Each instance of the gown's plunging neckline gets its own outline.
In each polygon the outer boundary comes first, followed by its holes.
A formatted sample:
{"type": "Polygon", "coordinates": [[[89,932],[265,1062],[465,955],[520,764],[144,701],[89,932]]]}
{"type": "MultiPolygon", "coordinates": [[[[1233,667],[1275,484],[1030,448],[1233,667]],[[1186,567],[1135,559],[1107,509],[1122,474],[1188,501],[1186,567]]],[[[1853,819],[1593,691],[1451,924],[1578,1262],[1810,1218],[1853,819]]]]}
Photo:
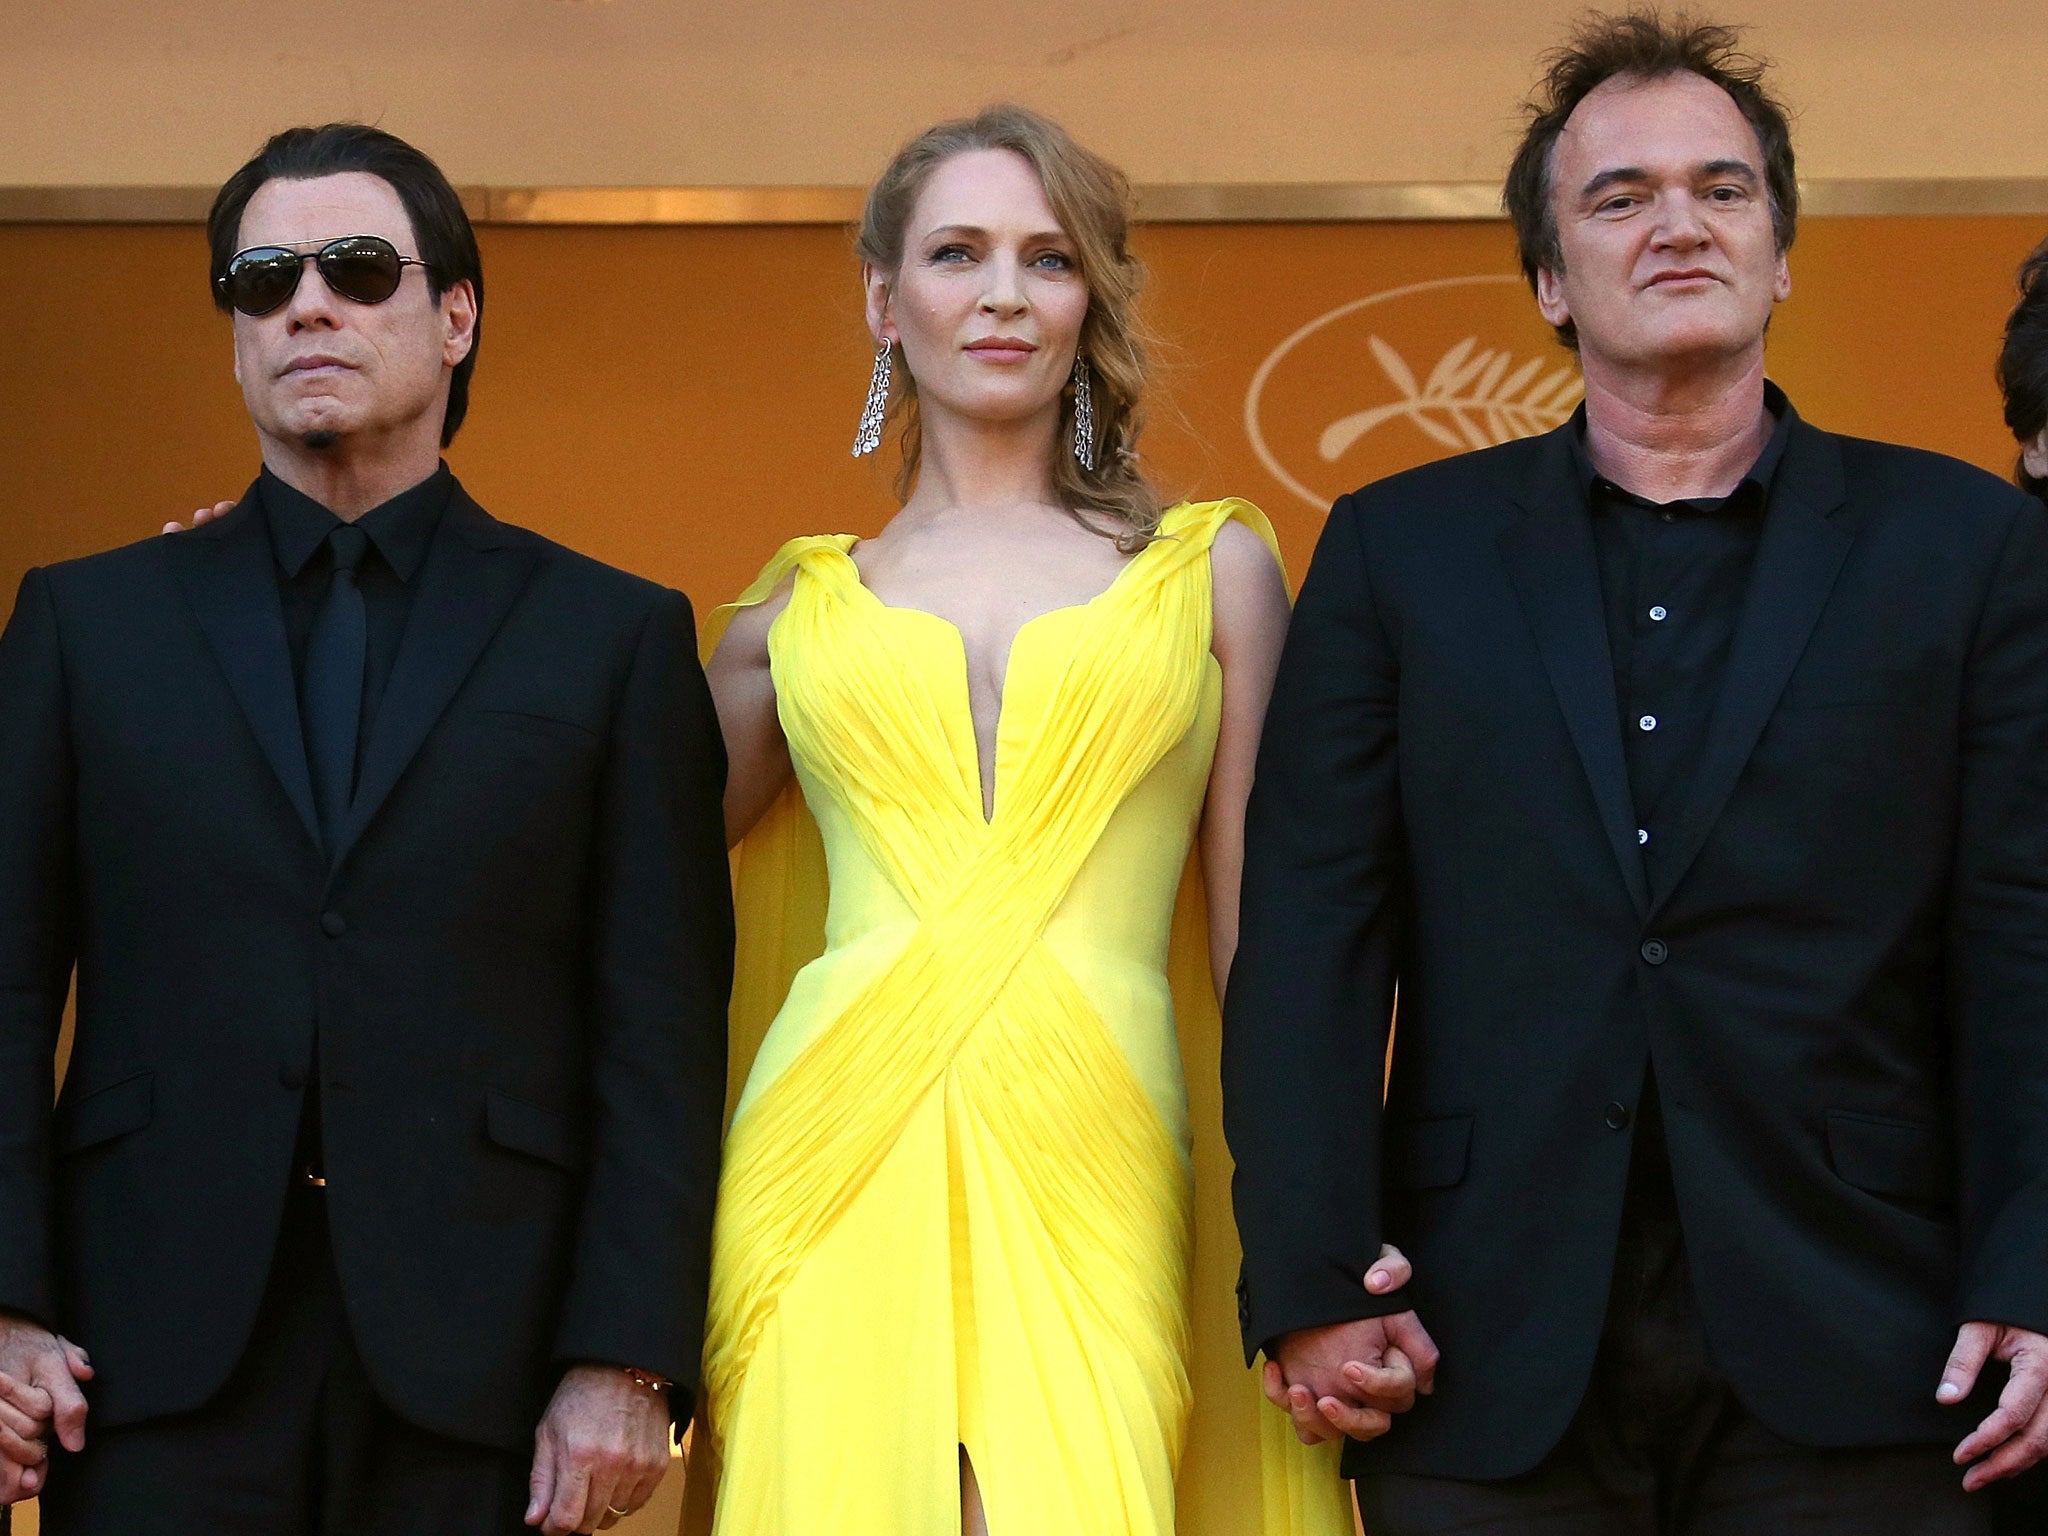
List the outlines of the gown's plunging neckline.
{"type": "Polygon", "coordinates": [[[1008,687],[1018,645],[1028,631],[1048,620],[1088,612],[1112,596],[1151,544],[1125,560],[1108,584],[1084,601],[1056,606],[1025,619],[1012,634],[1002,656],[995,691],[996,718],[988,760],[983,762],[975,713],[972,662],[964,632],[956,622],[930,609],[888,602],[868,586],[852,551],[859,539],[841,551],[853,573],[854,585],[883,613],[917,615],[936,624],[951,636],[960,656],[960,701],[964,707],[975,749],[977,807],[985,825],[993,825],[998,813],[1005,726],[1009,719],[1008,687]]]}

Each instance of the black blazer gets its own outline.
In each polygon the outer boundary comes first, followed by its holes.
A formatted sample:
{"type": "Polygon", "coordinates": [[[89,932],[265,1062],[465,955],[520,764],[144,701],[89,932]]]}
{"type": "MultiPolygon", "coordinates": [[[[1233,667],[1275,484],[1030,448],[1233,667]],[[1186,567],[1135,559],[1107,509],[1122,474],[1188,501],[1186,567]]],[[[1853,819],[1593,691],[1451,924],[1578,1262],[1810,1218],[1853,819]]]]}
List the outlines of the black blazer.
{"type": "Polygon", "coordinates": [[[1444,1352],[1436,1393],[1346,1464],[1469,1478],[1517,1475],[1556,1444],[1585,1391],[1603,1319],[1637,1103],[1653,1061],[1700,1310],[1714,1357],[1750,1410],[1785,1438],[1825,1446],[1960,1438],[1969,1414],[1933,1397],[1958,1322],[1983,1318],[2048,1331],[2048,513],[2011,487],[1949,458],[1832,435],[1795,421],[1665,887],[1650,885],[1635,833],[1589,515],[1563,430],[1394,476],[1336,503],[1300,595],[1265,733],[1249,815],[1242,932],[1225,1016],[1225,1108],[1245,1260],[1240,1312],[1249,1349],[1291,1330],[1416,1306],[1444,1352]],[[1417,1265],[1406,1297],[1368,1298],[1359,1280],[1385,1238],[1417,1265]],[[1401,1010],[1383,1109],[1382,1078],[1397,983],[1401,1010]]]}
{"type": "Polygon", "coordinates": [[[359,1349],[392,1408],[431,1430],[512,1450],[526,1446],[561,1361],[622,1362],[676,1379],[681,1414],[697,1375],[722,1106],[732,918],[720,810],[725,761],[683,597],[493,520],[457,489],[417,576],[407,630],[367,748],[355,808],[334,858],[321,853],[268,534],[256,499],[199,530],[28,573],[0,646],[0,1306],[47,1320],[92,1352],[94,1422],[102,1428],[197,1407],[223,1382],[248,1338],[274,1250],[316,1029],[331,1242],[359,1349]],[[52,1121],[53,1050],[74,961],[78,992],[76,1043],[52,1121]]]}

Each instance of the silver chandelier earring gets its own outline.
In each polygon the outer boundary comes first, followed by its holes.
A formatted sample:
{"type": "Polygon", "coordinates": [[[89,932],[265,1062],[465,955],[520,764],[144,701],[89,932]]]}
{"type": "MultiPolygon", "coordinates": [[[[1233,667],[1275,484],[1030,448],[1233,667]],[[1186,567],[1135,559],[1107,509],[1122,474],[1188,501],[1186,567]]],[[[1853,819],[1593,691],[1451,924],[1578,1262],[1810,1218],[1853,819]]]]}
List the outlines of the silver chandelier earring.
{"type": "Polygon", "coordinates": [[[875,357],[870,385],[851,456],[860,457],[876,451],[880,444],[892,377],[892,340],[884,339],[875,357]]]}
{"type": "Polygon", "coordinates": [[[1073,372],[1074,396],[1074,457],[1083,469],[1092,472],[1096,467],[1096,448],[1091,373],[1085,357],[1077,354],[1073,372]]]}

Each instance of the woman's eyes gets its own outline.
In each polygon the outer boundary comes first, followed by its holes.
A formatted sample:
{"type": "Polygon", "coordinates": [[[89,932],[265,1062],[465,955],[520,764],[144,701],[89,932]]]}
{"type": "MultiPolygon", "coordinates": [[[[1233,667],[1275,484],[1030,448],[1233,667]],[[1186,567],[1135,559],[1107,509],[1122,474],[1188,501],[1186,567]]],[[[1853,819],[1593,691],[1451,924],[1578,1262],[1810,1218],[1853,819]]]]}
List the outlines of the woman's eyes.
{"type": "MultiPolygon", "coordinates": [[[[1049,271],[1070,272],[1076,269],[1075,259],[1064,252],[1044,251],[1029,258],[1025,265],[1049,271]]],[[[957,264],[976,260],[976,252],[963,244],[949,244],[934,249],[926,258],[931,264],[957,264]]]]}

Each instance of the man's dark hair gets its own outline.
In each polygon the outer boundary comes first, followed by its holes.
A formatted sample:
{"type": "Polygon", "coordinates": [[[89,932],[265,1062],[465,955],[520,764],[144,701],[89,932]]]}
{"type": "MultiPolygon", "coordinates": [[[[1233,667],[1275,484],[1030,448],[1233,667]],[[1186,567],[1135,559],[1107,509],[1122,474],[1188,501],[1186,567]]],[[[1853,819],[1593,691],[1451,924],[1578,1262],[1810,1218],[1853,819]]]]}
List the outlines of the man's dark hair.
{"type": "MultiPolygon", "coordinates": [[[[2007,322],[1996,371],[2004,401],[2004,419],[2016,438],[2023,445],[2033,442],[2048,425],[2048,242],[2044,242],[2025,260],[2018,274],[2019,299],[2007,322]]],[[[2015,482],[2031,493],[2048,502],[2048,479],[2028,474],[2022,461],[2015,469],[2015,482]]]]}
{"type": "MultiPolygon", "coordinates": [[[[243,213],[258,189],[272,179],[305,180],[352,172],[375,175],[393,187],[406,211],[425,269],[430,295],[436,302],[457,283],[467,279],[474,292],[477,319],[468,354],[453,370],[441,439],[444,448],[453,439],[466,414],[469,383],[477,359],[484,294],[480,253],[470,221],[454,188],[430,157],[388,132],[360,123],[332,123],[317,127],[295,127],[276,134],[223,185],[210,210],[207,224],[213,279],[222,276],[236,250],[243,213]]],[[[212,287],[215,305],[225,312],[230,307],[216,280],[212,287]]]]}
{"type": "MultiPolygon", "coordinates": [[[[1523,272],[1533,287],[1540,269],[1564,270],[1553,198],[1552,170],[1555,145],[1573,111],[1595,89],[1616,77],[1648,82],[1683,73],[1697,74],[1727,92],[1755,133],[1763,153],[1763,169],[1778,249],[1789,250],[1796,232],[1798,189],[1787,111],[1762,85],[1766,63],[1741,51],[1736,29],[1699,22],[1683,13],[1668,20],[1655,10],[1640,9],[1619,15],[1594,14],[1582,20],[1565,46],[1546,57],[1544,76],[1525,107],[1529,120],[1506,179],[1502,200],[1515,229],[1523,272]]],[[[1561,342],[1576,350],[1576,329],[1569,320],[1557,328],[1561,342]]]]}

